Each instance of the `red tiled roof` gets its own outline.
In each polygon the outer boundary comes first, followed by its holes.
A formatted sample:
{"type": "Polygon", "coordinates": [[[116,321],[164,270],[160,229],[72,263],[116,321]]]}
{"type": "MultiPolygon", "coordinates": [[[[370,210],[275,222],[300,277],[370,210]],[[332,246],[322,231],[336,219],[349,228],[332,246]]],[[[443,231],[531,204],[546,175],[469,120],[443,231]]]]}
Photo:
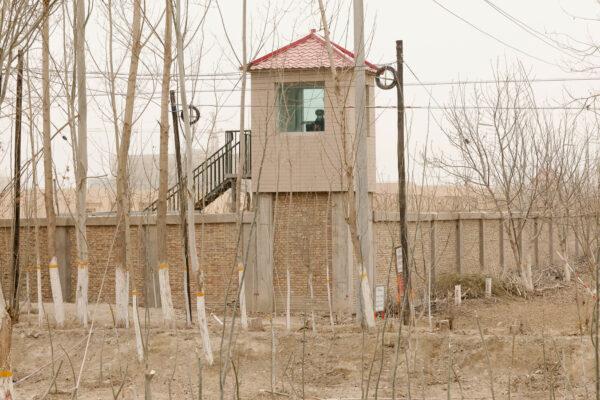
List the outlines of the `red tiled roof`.
{"type": "MultiPolygon", "coordinates": [[[[305,69],[330,68],[329,58],[327,52],[327,47],[326,40],[317,34],[315,30],[311,30],[309,34],[281,48],[254,60],[249,63],[249,70],[284,69],[305,69]]],[[[332,42],[333,52],[333,60],[336,68],[350,68],[354,66],[354,54],[341,46],[332,42]]],[[[365,60],[368,71],[374,72],[377,70],[377,66],[365,60]]]]}

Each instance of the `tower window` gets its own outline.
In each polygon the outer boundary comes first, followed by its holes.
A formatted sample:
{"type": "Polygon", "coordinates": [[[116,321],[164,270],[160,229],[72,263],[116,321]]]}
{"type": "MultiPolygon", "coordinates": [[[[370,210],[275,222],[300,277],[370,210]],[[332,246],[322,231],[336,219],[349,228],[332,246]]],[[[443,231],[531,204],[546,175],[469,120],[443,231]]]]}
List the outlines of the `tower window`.
{"type": "Polygon", "coordinates": [[[292,84],[278,84],[278,128],[280,132],[323,132],[325,128],[324,95],[324,87],[323,83],[294,83],[292,84]]]}

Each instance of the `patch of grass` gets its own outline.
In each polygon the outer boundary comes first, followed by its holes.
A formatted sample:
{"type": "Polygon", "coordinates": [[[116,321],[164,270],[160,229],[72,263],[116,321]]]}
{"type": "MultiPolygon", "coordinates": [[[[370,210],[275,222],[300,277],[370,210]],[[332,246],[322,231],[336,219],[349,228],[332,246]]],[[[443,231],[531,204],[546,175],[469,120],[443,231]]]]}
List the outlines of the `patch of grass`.
{"type": "MultiPolygon", "coordinates": [[[[447,296],[449,291],[453,297],[455,285],[461,285],[462,297],[465,299],[484,298],[485,294],[485,278],[488,276],[481,274],[470,274],[444,273],[436,277],[436,281],[434,293],[437,298],[443,298],[447,296]]],[[[522,295],[525,291],[516,284],[516,282],[509,280],[502,280],[498,278],[493,278],[492,285],[492,296],[522,295]]]]}

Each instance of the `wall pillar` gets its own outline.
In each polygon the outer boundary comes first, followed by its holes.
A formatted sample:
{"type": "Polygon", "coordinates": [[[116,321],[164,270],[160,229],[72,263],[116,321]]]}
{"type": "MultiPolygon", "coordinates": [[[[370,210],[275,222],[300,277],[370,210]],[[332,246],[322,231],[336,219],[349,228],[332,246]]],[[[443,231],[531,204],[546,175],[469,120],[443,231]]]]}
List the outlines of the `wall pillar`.
{"type": "Polygon", "coordinates": [[[258,294],[258,278],[256,266],[256,234],[257,230],[255,225],[254,228],[251,223],[243,223],[242,228],[242,235],[241,242],[242,250],[244,254],[242,262],[244,263],[246,272],[244,278],[247,310],[250,312],[256,312],[260,311],[255,303],[256,298],[255,293],[258,294]]]}
{"type": "Polygon", "coordinates": [[[506,268],[505,260],[504,243],[504,232],[505,234],[504,225],[504,220],[502,214],[501,214],[499,218],[498,244],[499,248],[498,247],[499,255],[499,261],[500,267],[502,272],[504,272],[506,268]]]}
{"type": "Polygon", "coordinates": [[[485,216],[481,215],[478,226],[479,230],[479,257],[480,271],[483,272],[486,270],[485,261],[485,244],[484,221],[483,217],[485,216]]]}
{"type": "Polygon", "coordinates": [[[349,313],[352,312],[354,299],[353,290],[354,265],[352,244],[348,225],[346,221],[346,215],[344,193],[332,193],[331,210],[331,220],[332,271],[331,287],[332,293],[332,307],[335,312],[349,313]]]}
{"type": "Polygon", "coordinates": [[[458,214],[455,224],[455,255],[456,273],[461,274],[462,272],[463,250],[463,225],[461,219],[460,214],[458,214]]]}
{"type": "Polygon", "coordinates": [[[549,263],[550,265],[554,265],[554,222],[552,218],[552,217],[548,220],[549,228],[549,236],[548,240],[549,246],[549,263]]]}
{"type": "Polygon", "coordinates": [[[271,311],[273,298],[273,233],[274,229],[273,224],[273,198],[271,193],[257,193],[257,209],[256,240],[256,261],[253,278],[255,283],[253,294],[254,299],[253,304],[254,311],[263,312],[271,311]]]}
{"type": "Polygon", "coordinates": [[[140,230],[141,238],[141,242],[144,247],[144,263],[143,267],[144,273],[144,307],[161,307],[160,288],[157,267],[157,232],[156,225],[143,225],[140,230]]]}
{"type": "Polygon", "coordinates": [[[65,302],[72,302],[72,297],[71,272],[72,272],[70,256],[71,252],[71,242],[69,238],[67,226],[56,226],[55,237],[56,255],[59,268],[59,274],[63,300],[65,302]]]}
{"type": "Polygon", "coordinates": [[[436,217],[432,217],[430,224],[430,259],[431,281],[430,283],[432,292],[435,288],[436,268],[436,247],[437,225],[435,218],[436,217]]]}
{"type": "Polygon", "coordinates": [[[540,232],[539,221],[537,217],[536,216],[533,220],[533,231],[534,239],[533,237],[534,255],[534,260],[535,266],[539,267],[540,263],[539,252],[539,238],[540,232]]]}

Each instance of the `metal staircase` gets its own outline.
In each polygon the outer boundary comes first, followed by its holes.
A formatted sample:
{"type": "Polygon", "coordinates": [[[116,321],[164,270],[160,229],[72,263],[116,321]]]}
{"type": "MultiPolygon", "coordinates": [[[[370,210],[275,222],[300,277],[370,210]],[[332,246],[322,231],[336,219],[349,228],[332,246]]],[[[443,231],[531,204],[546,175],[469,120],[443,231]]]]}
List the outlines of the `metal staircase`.
{"type": "MultiPolygon", "coordinates": [[[[225,144],[193,170],[193,184],[194,206],[195,210],[202,210],[235,185],[239,163],[240,131],[226,131],[226,140],[225,144]]],[[[243,169],[243,179],[249,179],[251,174],[251,130],[246,130],[243,135],[245,142],[245,165],[243,169]]],[[[167,211],[179,211],[181,199],[179,184],[176,184],[167,191],[167,211]]],[[[158,202],[156,200],[146,208],[146,211],[156,211],[158,202]]],[[[185,187],[185,177],[181,185],[185,187]]]]}

